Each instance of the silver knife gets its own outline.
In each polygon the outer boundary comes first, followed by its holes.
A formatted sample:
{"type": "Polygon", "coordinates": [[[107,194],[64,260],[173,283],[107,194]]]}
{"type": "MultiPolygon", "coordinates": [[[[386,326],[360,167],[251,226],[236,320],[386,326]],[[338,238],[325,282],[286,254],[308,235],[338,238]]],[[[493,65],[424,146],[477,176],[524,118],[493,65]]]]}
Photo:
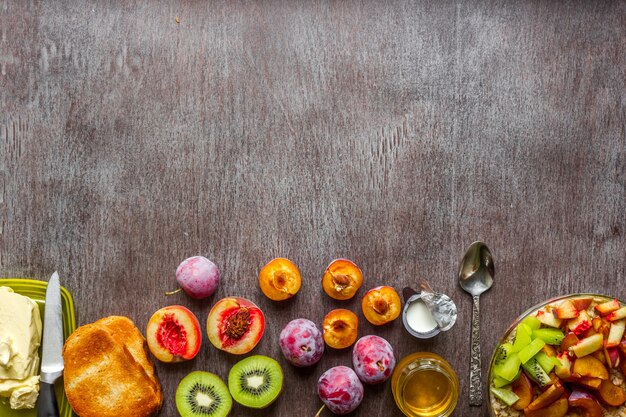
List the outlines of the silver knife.
{"type": "Polygon", "coordinates": [[[59,413],[54,386],[55,381],[63,375],[64,365],[62,354],[63,340],[62,309],[59,276],[57,272],[54,272],[49,280],[46,292],[45,309],[43,333],[42,354],[40,384],[40,389],[37,414],[38,417],[58,417],[59,413]]]}

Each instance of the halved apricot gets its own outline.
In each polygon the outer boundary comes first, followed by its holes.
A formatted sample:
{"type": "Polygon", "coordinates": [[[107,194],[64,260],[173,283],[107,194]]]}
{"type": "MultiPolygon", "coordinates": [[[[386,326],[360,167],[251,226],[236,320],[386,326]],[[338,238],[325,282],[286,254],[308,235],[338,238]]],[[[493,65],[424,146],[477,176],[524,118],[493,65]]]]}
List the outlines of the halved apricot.
{"type": "Polygon", "coordinates": [[[336,309],[329,312],[325,317],[323,321],[323,336],[324,340],[328,346],[337,349],[341,349],[346,348],[355,343],[358,333],[358,317],[352,311],[344,309],[336,309]]]}
{"type": "Polygon", "coordinates": [[[299,290],[301,286],[301,275],[296,265],[288,259],[284,258],[275,258],[265,265],[261,270],[259,276],[259,282],[261,290],[266,296],[272,300],[277,301],[285,300],[294,296],[299,290]]]}
{"type": "Polygon", "coordinates": [[[322,279],[322,286],[325,292],[332,298],[339,300],[346,300],[352,298],[361,286],[363,282],[363,276],[361,270],[352,262],[346,259],[336,259],[326,269],[322,279]]]}
{"type": "Polygon", "coordinates": [[[368,291],[364,296],[361,304],[364,316],[372,325],[382,325],[390,322],[396,319],[399,315],[401,311],[401,301],[399,296],[395,289],[389,286],[379,286],[368,291]]]}

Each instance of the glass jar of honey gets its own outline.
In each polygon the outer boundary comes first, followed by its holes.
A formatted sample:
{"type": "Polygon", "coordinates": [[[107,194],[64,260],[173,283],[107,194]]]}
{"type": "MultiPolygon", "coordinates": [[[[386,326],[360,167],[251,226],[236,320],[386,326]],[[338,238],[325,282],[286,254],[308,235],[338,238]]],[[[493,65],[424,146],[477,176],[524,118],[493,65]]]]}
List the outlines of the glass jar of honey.
{"type": "Polygon", "coordinates": [[[451,415],[457,404],[459,392],[459,385],[457,376],[450,364],[438,355],[428,352],[416,352],[405,357],[396,366],[391,379],[392,392],[396,403],[400,410],[408,417],[446,417],[451,415]]]}

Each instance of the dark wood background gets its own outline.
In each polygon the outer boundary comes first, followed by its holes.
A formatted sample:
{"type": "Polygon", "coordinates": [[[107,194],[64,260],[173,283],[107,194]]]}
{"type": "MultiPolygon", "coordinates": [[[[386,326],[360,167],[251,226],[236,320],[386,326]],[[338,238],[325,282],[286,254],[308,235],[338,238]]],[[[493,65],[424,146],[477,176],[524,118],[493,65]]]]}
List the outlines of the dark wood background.
{"type": "MultiPolygon", "coordinates": [[[[265,336],[254,352],[273,356],[283,363],[287,384],[281,398],[269,410],[253,411],[235,405],[232,416],[313,416],[321,404],[316,393],[316,379],[330,366],[350,363],[351,351],[328,351],[317,366],[301,371],[288,365],[278,350],[278,333],[289,320],[302,316],[319,323],[329,310],[339,307],[355,309],[361,319],[360,335],[377,334],[390,340],[399,358],[415,351],[434,351],[452,362],[462,383],[456,416],[486,416],[487,408],[469,408],[467,399],[471,298],[460,290],[455,279],[459,260],[472,240],[485,240],[494,254],[497,273],[494,287],[481,298],[483,373],[499,335],[520,312],[543,299],[565,293],[588,291],[626,297],[626,2],[478,1],[265,1],[261,2],[95,1],[85,3],[6,0],[0,3],[0,275],[46,278],[57,268],[75,300],[80,325],[114,313],[130,316],[143,331],[152,312],[168,304],[186,304],[204,321],[212,304],[225,295],[245,296],[257,302],[269,318],[265,336]],[[360,311],[360,298],[369,287],[415,285],[421,277],[456,300],[460,315],[455,328],[427,343],[410,338],[399,321],[379,329],[368,324],[360,311]],[[217,295],[200,303],[180,294],[166,299],[164,292],[175,287],[174,269],[182,259],[199,253],[217,262],[224,276],[217,295]],[[277,255],[293,259],[303,274],[302,292],[290,302],[274,303],[264,297],[256,284],[260,267],[277,255]],[[365,285],[354,300],[335,302],[322,292],[320,281],[325,266],[337,256],[353,259],[364,271],[365,285]]],[[[157,366],[166,396],[162,416],[176,416],[173,398],[178,381],[191,370],[204,369],[225,377],[237,358],[213,349],[205,335],[200,355],[189,363],[157,366]]],[[[366,388],[366,396],[355,416],[399,416],[388,385],[366,388]]]]}

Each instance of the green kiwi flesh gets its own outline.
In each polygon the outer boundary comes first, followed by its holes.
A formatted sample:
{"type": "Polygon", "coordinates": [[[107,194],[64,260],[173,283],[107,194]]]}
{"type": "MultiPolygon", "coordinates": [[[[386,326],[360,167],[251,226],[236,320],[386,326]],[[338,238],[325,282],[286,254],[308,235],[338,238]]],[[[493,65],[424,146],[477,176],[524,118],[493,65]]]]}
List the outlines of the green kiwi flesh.
{"type": "Polygon", "coordinates": [[[232,399],[227,386],[218,376],[208,372],[198,371],[193,371],[181,380],[176,391],[175,400],[178,411],[182,417],[226,417],[230,413],[232,406],[232,399]]]}
{"type": "Polygon", "coordinates": [[[235,401],[244,406],[252,408],[265,408],[275,401],[282,391],[283,383],[283,373],[280,364],[275,360],[266,356],[260,355],[255,355],[242,360],[233,366],[230,371],[228,379],[228,384],[231,395],[235,401]]]}

